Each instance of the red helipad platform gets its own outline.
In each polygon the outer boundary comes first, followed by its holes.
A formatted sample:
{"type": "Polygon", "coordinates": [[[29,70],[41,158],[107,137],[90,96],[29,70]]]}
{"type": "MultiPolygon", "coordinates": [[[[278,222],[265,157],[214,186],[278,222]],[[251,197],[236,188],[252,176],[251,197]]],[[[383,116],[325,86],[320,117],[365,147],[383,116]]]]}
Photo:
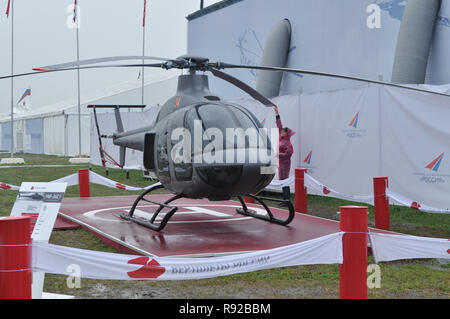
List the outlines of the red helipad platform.
{"type": "MultiPolygon", "coordinates": [[[[205,200],[180,199],[171,203],[177,205],[179,209],[161,232],[157,232],[132,222],[122,220],[119,215],[129,210],[136,196],[122,196],[118,197],[64,198],[60,210],[62,216],[92,231],[108,244],[112,245],[119,250],[154,256],[210,256],[243,252],[274,248],[312,239],[339,231],[339,222],[303,214],[297,213],[293,221],[287,226],[278,225],[238,214],[235,209],[241,207],[238,201],[225,201],[213,202],[205,200]]],[[[147,203],[143,203],[137,206],[135,216],[149,219],[157,206],[147,203]]],[[[286,218],[288,214],[284,209],[272,208],[273,215],[280,218],[286,218]]],[[[161,202],[171,197],[169,193],[159,195],[152,195],[152,199],[161,202]]],[[[261,206],[248,203],[248,207],[263,214],[265,210],[261,206]]]]}

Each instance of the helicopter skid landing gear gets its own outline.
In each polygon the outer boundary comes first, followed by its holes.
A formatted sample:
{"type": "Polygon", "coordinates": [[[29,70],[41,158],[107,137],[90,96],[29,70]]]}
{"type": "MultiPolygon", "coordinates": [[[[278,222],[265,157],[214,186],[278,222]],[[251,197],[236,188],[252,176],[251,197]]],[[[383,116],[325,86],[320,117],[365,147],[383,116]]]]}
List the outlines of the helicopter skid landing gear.
{"type": "Polygon", "coordinates": [[[267,215],[258,214],[249,210],[247,206],[241,196],[237,196],[242,206],[243,207],[235,210],[240,214],[253,217],[259,219],[267,221],[273,223],[281,225],[288,225],[293,219],[295,214],[295,210],[290,200],[283,200],[272,198],[260,197],[248,194],[246,196],[254,199],[260,203],[263,206],[267,213],[267,215]],[[269,200],[287,204],[289,210],[289,214],[288,218],[284,220],[280,219],[274,217],[270,209],[264,202],[264,200],[269,200]]]}
{"type": "Polygon", "coordinates": [[[128,214],[120,214],[120,217],[125,220],[134,222],[138,224],[156,231],[161,231],[166,225],[168,221],[173,215],[177,211],[178,207],[176,206],[170,206],[169,203],[184,196],[180,195],[176,195],[172,197],[163,203],[157,202],[149,199],[143,198],[147,195],[152,191],[161,188],[165,188],[159,182],[143,192],[134,202],[128,214]],[[136,207],[141,200],[147,202],[158,205],[159,206],[155,212],[152,216],[150,220],[145,219],[133,216],[135,211],[136,207]],[[168,208],[170,210],[165,214],[160,223],[156,224],[155,221],[158,215],[164,208],[168,208]]]}

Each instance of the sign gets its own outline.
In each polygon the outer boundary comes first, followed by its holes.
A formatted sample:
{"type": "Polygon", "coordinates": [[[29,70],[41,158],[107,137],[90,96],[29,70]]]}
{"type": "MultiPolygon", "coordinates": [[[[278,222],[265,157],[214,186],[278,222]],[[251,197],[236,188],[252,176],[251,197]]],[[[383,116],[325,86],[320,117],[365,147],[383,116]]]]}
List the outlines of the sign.
{"type": "MultiPolygon", "coordinates": [[[[22,183],[10,216],[30,216],[32,224],[31,236],[32,242],[43,242],[47,243],[49,239],[54,226],[65,191],[68,183],[57,183],[53,182],[49,183],[25,182],[22,183]]],[[[45,272],[33,272],[32,295],[32,299],[41,299],[42,296],[45,272]]]]}

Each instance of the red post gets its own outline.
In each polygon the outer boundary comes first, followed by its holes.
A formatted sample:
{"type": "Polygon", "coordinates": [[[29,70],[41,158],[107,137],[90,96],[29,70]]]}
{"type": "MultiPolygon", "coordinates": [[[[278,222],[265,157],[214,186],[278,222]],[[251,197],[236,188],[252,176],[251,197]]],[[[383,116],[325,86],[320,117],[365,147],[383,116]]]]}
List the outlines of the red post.
{"type": "Polygon", "coordinates": [[[301,168],[296,168],[295,171],[295,204],[294,204],[296,213],[297,212],[303,213],[307,213],[307,189],[304,185],[304,175],[307,171],[307,169],[301,168]]]}
{"type": "Polygon", "coordinates": [[[89,169],[79,169],[78,174],[79,179],[79,183],[80,197],[90,197],[89,178],[89,169]]]}
{"type": "Polygon", "coordinates": [[[381,177],[373,177],[374,193],[374,199],[375,221],[375,228],[387,230],[390,228],[390,218],[389,203],[389,199],[386,195],[386,189],[388,186],[388,177],[385,176],[381,177]]]}
{"type": "Polygon", "coordinates": [[[367,212],[367,207],[363,206],[340,206],[340,230],[347,233],[343,235],[343,264],[340,265],[340,276],[339,293],[341,299],[367,299],[367,238],[368,226],[367,221],[368,217],[367,212]]]}
{"type": "Polygon", "coordinates": [[[31,299],[31,286],[32,282],[31,261],[31,239],[29,230],[30,228],[30,217],[13,217],[9,216],[0,218],[0,299],[31,299]]]}
{"type": "Polygon", "coordinates": [[[250,197],[244,197],[244,202],[247,203],[255,203],[255,199],[254,199],[250,197]]]}

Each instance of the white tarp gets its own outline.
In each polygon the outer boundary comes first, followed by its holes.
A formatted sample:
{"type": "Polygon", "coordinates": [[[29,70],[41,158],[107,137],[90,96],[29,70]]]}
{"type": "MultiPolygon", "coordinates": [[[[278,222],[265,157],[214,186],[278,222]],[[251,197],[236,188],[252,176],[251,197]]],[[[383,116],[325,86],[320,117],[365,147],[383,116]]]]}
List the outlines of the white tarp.
{"type": "Polygon", "coordinates": [[[385,87],[380,90],[381,133],[380,131],[382,166],[381,174],[389,177],[389,187],[396,192],[426,205],[444,209],[450,209],[450,201],[448,196],[450,189],[450,164],[448,155],[450,150],[450,128],[447,120],[450,115],[450,97],[385,87]]]}
{"type": "Polygon", "coordinates": [[[49,273],[68,275],[73,275],[70,265],[77,265],[81,272],[80,277],[98,279],[131,280],[185,280],[207,278],[281,267],[314,264],[339,264],[343,262],[342,247],[342,239],[343,233],[341,232],[290,245],[272,249],[227,256],[199,258],[152,257],[138,256],[92,251],[43,243],[33,243],[32,266],[34,270],[49,273]]]}
{"type": "MultiPolygon", "coordinates": [[[[209,57],[211,61],[220,61],[237,64],[260,65],[266,40],[273,27],[283,19],[289,19],[291,26],[291,45],[286,65],[288,67],[350,75],[379,80],[390,81],[399,31],[403,14],[407,0],[348,0],[344,1],[328,0],[315,1],[305,0],[243,0],[188,21],[188,53],[209,57]]],[[[443,0],[436,20],[429,58],[426,83],[435,84],[450,83],[450,62],[447,55],[450,50],[450,0],[443,0]]],[[[315,92],[354,86],[356,82],[320,76],[284,74],[280,94],[293,94],[299,91],[308,92],[315,92]]],[[[219,94],[229,99],[245,95],[242,91],[219,79],[211,79],[211,86],[219,94]]],[[[258,72],[254,70],[231,69],[227,71],[250,85],[254,85],[258,72]]]]}

